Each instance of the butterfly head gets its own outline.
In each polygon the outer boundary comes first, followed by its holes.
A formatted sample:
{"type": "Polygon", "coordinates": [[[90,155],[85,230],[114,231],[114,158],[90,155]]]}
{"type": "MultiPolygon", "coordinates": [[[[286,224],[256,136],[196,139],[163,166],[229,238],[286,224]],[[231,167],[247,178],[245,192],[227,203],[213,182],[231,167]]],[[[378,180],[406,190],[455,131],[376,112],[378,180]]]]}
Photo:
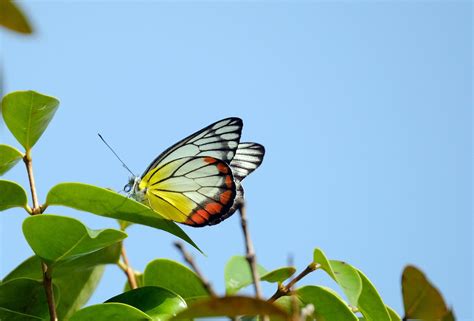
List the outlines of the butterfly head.
{"type": "Polygon", "coordinates": [[[138,201],[141,202],[145,199],[145,194],[146,190],[141,190],[139,186],[141,180],[139,176],[129,177],[129,181],[124,187],[124,192],[128,194],[129,197],[133,198],[138,201]]]}

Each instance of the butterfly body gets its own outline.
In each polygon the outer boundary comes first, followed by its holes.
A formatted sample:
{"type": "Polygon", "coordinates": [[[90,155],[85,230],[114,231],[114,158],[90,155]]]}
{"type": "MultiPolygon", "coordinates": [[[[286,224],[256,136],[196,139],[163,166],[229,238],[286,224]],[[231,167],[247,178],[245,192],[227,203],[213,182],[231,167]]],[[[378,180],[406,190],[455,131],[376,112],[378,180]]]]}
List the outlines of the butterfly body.
{"type": "Polygon", "coordinates": [[[124,189],[132,198],[147,205],[166,218],[181,223],[196,227],[217,224],[232,215],[238,208],[243,199],[243,189],[241,185],[241,180],[260,165],[263,159],[264,151],[263,146],[255,143],[239,143],[242,126],[242,120],[238,118],[227,118],[210,125],[180,141],[166,150],[153,161],[140,177],[132,177],[124,189]]]}

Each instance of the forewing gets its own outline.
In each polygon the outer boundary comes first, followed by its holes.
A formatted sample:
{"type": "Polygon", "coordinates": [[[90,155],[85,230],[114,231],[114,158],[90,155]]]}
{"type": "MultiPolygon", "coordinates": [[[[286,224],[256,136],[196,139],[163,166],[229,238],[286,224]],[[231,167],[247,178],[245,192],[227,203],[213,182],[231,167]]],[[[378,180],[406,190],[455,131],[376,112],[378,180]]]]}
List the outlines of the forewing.
{"type": "Polygon", "coordinates": [[[146,196],[150,207],[163,216],[175,221],[196,227],[215,224],[214,222],[222,220],[233,204],[236,193],[236,187],[230,167],[223,161],[206,155],[205,157],[188,157],[175,159],[155,169],[150,170],[142,179],[140,183],[140,189],[146,189],[146,196]]]}
{"type": "Polygon", "coordinates": [[[252,172],[262,163],[265,152],[265,150],[263,146],[257,143],[247,142],[249,143],[240,143],[237,150],[235,155],[230,164],[232,170],[235,178],[240,181],[247,176],[252,172]]]}
{"type": "Polygon", "coordinates": [[[174,160],[185,157],[202,156],[209,156],[230,163],[234,156],[238,147],[243,124],[240,118],[230,117],[216,122],[185,138],[167,149],[156,158],[148,167],[142,176],[143,177],[150,171],[174,160]]]}

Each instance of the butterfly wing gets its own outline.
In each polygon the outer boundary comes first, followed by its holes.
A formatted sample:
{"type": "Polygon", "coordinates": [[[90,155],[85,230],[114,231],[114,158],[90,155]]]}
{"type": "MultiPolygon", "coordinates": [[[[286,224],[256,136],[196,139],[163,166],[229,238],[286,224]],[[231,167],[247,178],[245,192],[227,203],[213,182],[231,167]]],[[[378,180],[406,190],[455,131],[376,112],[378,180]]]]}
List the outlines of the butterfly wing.
{"type": "Polygon", "coordinates": [[[233,159],[239,144],[243,124],[241,118],[231,117],[216,122],[185,138],[167,149],[156,158],[143,173],[142,178],[150,171],[178,158],[197,156],[210,156],[228,163],[233,159]]]}
{"type": "Polygon", "coordinates": [[[146,191],[146,198],[150,207],[168,219],[196,227],[217,224],[213,222],[221,221],[221,217],[227,213],[233,204],[236,193],[236,185],[230,167],[223,161],[216,158],[207,156],[203,157],[185,157],[171,160],[147,172],[140,182],[139,188],[146,191]]]}
{"type": "Polygon", "coordinates": [[[213,224],[217,224],[229,217],[240,207],[244,199],[244,192],[241,181],[258,167],[259,167],[263,160],[265,152],[264,146],[257,143],[248,142],[250,143],[240,143],[235,155],[230,164],[234,176],[236,187],[236,195],[233,203],[231,207],[226,213],[219,217],[219,221],[213,221],[213,224]]]}

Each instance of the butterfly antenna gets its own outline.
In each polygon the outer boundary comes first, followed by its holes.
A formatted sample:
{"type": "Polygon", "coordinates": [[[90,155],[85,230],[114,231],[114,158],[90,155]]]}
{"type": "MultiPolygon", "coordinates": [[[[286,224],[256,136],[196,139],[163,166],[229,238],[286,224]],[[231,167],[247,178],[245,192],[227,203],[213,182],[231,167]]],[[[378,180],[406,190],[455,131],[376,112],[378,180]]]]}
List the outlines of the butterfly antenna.
{"type": "Polygon", "coordinates": [[[125,169],[129,172],[130,172],[133,177],[135,177],[138,175],[135,175],[123,161],[114,150],[105,140],[99,132],[98,135],[100,138],[104,143],[112,152],[116,157],[122,164],[125,169]]]}

